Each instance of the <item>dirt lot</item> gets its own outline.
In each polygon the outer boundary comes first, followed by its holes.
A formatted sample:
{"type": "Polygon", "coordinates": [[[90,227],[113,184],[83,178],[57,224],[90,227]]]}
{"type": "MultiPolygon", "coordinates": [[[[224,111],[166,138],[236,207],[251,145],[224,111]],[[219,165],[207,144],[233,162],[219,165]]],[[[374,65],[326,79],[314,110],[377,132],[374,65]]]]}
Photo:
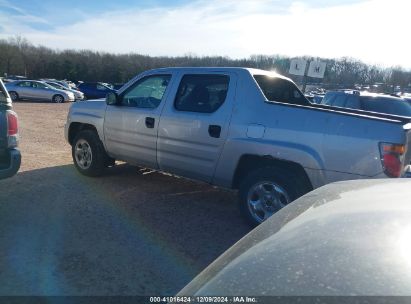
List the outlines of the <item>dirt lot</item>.
{"type": "Polygon", "coordinates": [[[235,197],[233,193],[216,189],[207,185],[157,173],[144,174],[143,170],[123,164],[110,169],[103,178],[89,178],[79,175],[72,164],[69,145],[65,142],[63,131],[69,104],[27,103],[15,103],[15,110],[20,115],[22,166],[17,176],[0,182],[0,291],[0,295],[170,295],[175,293],[212,261],[249,231],[237,210],[235,197]]]}

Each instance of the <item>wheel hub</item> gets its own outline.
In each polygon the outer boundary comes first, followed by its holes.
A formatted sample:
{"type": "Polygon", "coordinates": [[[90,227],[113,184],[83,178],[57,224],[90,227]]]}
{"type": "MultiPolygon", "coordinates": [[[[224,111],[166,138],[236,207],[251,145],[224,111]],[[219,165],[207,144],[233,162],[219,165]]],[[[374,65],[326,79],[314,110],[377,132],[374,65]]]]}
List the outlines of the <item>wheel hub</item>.
{"type": "Polygon", "coordinates": [[[92,160],[92,151],[90,146],[87,141],[81,139],[76,143],[75,148],[75,159],[77,164],[80,168],[85,170],[89,168],[91,166],[92,160]]]}
{"type": "Polygon", "coordinates": [[[271,181],[265,181],[255,184],[250,190],[248,196],[248,206],[250,211],[252,215],[258,222],[262,222],[289,203],[290,201],[288,195],[284,189],[275,183],[271,181]]]}

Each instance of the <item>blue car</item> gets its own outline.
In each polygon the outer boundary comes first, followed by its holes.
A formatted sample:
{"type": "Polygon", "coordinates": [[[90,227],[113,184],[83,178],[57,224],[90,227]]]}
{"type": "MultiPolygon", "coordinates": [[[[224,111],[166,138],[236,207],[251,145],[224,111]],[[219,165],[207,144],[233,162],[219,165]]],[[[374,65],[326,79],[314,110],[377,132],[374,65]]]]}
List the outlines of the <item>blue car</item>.
{"type": "Polygon", "coordinates": [[[94,99],[105,98],[108,92],[115,92],[115,90],[101,83],[97,82],[84,82],[82,83],[81,83],[77,86],[80,91],[84,93],[86,99],[94,99]]]}

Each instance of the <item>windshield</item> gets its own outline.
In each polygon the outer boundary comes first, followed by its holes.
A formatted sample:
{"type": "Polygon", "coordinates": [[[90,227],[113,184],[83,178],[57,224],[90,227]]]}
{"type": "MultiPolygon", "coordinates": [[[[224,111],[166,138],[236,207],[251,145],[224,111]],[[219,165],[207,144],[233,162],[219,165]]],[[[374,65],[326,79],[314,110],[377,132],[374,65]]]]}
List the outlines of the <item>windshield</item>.
{"type": "Polygon", "coordinates": [[[411,105],[407,102],[400,99],[389,98],[377,97],[363,97],[362,100],[363,105],[363,109],[369,111],[378,112],[396,115],[405,116],[411,116],[411,105]]]}
{"type": "Polygon", "coordinates": [[[58,85],[53,83],[47,83],[48,87],[51,87],[57,89],[61,89],[61,86],[58,85]]]}

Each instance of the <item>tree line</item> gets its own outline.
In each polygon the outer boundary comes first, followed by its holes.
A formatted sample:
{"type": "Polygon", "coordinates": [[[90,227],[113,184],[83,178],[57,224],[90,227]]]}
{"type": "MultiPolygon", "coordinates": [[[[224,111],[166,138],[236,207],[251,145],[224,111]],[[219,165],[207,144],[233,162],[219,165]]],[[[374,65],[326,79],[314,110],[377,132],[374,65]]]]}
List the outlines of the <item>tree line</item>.
{"type": "MultiPolygon", "coordinates": [[[[291,57],[279,55],[253,55],[248,58],[240,59],[233,59],[221,56],[198,56],[190,54],[176,57],[162,56],[151,56],[134,53],[124,54],[113,54],[106,52],[83,50],[57,50],[42,46],[35,46],[26,39],[21,37],[13,37],[6,39],[0,39],[0,75],[21,75],[31,78],[46,78],[67,79],[73,81],[98,81],[114,83],[124,83],[139,73],[148,69],[164,67],[201,66],[215,67],[220,66],[233,67],[237,66],[273,70],[292,78],[297,82],[302,82],[301,77],[288,74],[291,57]]],[[[324,79],[309,79],[309,82],[322,82],[323,86],[332,85],[352,86],[357,83],[362,85],[380,83],[402,87],[411,86],[411,71],[398,67],[385,68],[375,65],[368,65],[358,60],[349,57],[336,59],[320,59],[328,63],[324,79]]]]}

